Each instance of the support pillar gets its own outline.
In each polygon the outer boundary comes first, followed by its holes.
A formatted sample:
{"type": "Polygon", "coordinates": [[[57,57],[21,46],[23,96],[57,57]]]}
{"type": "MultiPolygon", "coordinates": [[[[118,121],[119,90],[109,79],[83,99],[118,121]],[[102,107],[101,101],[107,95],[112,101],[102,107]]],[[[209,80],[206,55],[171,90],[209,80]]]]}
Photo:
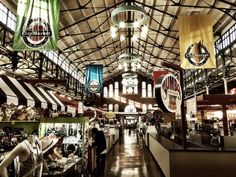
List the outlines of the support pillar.
{"type": "Polygon", "coordinates": [[[225,104],[223,105],[222,105],[223,119],[223,126],[224,136],[228,136],[228,126],[227,115],[227,111],[226,113],[227,109],[225,104]]]}
{"type": "Polygon", "coordinates": [[[223,79],[224,87],[225,94],[228,94],[228,88],[227,81],[224,77],[223,79]]]}
{"type": "Polygon", "coordinates": [[[209,86],[205,86],[206,88],[206,94],[209,95],[209,86]]]}

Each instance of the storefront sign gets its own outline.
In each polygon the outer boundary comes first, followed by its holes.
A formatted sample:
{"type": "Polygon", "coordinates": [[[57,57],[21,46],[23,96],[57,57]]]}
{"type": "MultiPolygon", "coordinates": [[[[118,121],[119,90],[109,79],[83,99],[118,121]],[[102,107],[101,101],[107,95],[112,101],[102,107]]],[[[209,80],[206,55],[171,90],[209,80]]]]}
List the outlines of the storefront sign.
{"type": "Polygon", "coordinates": [[[180,59],[181,67],[185,69],[195,69],[210,68],[214,68],[216,67],[216,63],[214,51],[214,47],[213,26],[213,22],[210,16],[205,14],[203,15],[179,16],[178,19],[179,32],[180,54],[180,59]]]}
{"type": "Polygon", "coordinates": [[[145,115],[146,118],[150,118],[154,115],[150,112],[147,112],[145,115]]]}
{"type": "Polygon", "coordinates": [[[164,111],[170,112],[174,113],[179,110],[181,105],[182,99],[182,92],[180,84],[177,78],[172,74],[166,74],[168,75],[163,75],[159,78],[157,83],[155,87],[156,99],[157,102],[160,108],[164,111]]]}
{"type": "Polygon", "coordinates": [[[106,118],[108,119],[112,119],[116,117],[115,113],[113,112],[107,112],[105,115],[106,118]]]}
{"type": "Polygon", "coordinates": [[[39,0],[35,1],[23,0],[18,0],[17,17],[16,31],[14,37],[14,42],[13,49],[16,50],[57,50],[58,27],[60,6],[59,0],[39,0]]]}

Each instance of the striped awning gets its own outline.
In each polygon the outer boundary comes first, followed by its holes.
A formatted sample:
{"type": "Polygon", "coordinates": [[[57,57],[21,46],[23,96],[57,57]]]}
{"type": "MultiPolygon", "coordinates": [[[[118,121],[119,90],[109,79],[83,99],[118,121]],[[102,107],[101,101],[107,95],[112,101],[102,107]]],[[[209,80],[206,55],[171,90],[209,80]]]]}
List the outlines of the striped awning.
{"type": "Polygon", "coordinates": [[[52,91],[49,91],[44,89],[40,87],[37,87],[25,82],[19,81],[14,78],[9,77],[4,75],[0,75],[0,103],[4,103],[18,105],[23,105],[36,107],[47,108],[55,110],[65,111],[65,107],[61,101],[54,95],[52,91]]]}

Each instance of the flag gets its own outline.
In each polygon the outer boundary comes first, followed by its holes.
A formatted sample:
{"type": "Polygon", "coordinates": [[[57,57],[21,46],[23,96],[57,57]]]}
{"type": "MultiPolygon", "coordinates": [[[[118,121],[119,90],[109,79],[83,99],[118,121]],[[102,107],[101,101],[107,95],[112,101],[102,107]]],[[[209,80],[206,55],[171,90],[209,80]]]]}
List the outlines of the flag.
{"type": "Polygon", "coordinates": [[[88,93],[102,93],[103,89],[103,65],[86,65],[86,77],[85,92],[88,93]]]}
{"type": "Polygon", "coordinates": [[[179,32],[180,54],[180,66],[184,69],[195,69],[214,68],[216,67],[216,63],[214,49],[213,27],[213,23],[211,17],[208,15],[194,15],[190,16],[179,16],[178,19],[179,32]]]}
{"type": "Polygon", "coordinates": [[[14,39],[13,50],[19,51],[26,50],[57,50],[58,27],[59,19],[60,5],[59,0],[18,0],[17,13],[17,19],[16,30],[14,35],[14,39]]]}

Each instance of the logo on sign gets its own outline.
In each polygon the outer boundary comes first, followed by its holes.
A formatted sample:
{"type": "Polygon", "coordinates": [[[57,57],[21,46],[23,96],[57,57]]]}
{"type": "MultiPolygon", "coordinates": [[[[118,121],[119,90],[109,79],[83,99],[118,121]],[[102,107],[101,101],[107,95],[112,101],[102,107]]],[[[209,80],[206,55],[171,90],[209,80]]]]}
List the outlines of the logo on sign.
{"type": "Polygon", "coordinates": [[[156,89],[156,99],[158,103],[158,104],[162,109],[173,113],[179,110],[182,100],[182,92],[180,84],[178,80],[175,76],[171,74],[168,74],[159,78],[158,83],[156,89]]]}
{"type": "Polygon", "coordinates": [[[100,85],[98,81],[96,80],[91,80],[89,83],[89,84],[88,88],[90,92],[95,93],[99,91],[100,87],[100,85]]]}
{"type": "Polygon", "coordinates": [[[52,32],[48,23],[44,20],[40,18],[36,18],[34,19],[30,19],[27,24],[25,28],[22,32],[23,41],[30,47],[36,48],[39,47],[43,46],[49,39],[52,35],[52,32]]]}
{"type": "Polygon", "coordinates": [[[203,42],[199,41],[201,42],[191,44],[188,48],[186,54],[185,53],[185,58],[187,58],[190,63],[195,66],[201,66],[205,64],[210,56],[210,54],[207,49],[203,44],[203,42]]]}

